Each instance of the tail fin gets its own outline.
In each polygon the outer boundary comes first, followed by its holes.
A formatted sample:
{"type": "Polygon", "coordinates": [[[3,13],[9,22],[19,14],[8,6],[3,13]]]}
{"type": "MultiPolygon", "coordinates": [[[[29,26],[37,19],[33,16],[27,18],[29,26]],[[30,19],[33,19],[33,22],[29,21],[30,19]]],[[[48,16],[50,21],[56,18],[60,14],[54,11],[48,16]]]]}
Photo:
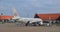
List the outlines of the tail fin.
{"type": "Polygon", "coordinates": [[[19,16],[19,15],[16,9],[13,7],[13,16],[19,16]]]}
{"type": "Polygon", "coordinates": [[[15,16],[11,19],[19,19],[20,17],[16,9],[13,7],[13,16],[15,16]]]}

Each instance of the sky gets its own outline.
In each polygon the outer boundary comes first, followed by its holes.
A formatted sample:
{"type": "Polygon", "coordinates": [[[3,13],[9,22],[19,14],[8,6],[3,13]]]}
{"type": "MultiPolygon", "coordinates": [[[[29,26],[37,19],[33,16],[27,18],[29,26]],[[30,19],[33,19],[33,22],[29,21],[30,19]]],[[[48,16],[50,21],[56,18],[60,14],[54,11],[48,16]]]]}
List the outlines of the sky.
{"type": "Polygon", "coordinates": [[[0,13],[3,13],[5,15],[13,15],[13,8],[12,10],[13,6],[21,17],[34,17],[34,16],[37,12],[39,14],[43,14],[48,13],[46,14],[51,13],[60,13],[60,0],[0,0],[0,13]]]}

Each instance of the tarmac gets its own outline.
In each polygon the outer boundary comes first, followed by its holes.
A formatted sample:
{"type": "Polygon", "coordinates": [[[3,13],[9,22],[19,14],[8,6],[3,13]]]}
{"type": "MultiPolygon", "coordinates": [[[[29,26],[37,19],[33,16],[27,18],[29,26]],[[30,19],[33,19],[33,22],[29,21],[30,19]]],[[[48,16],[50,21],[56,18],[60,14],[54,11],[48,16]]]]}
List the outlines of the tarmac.
{"type": "Polygon", "coordinates": [[[14,23],[3,23],[5,24],[0,24],[0,32],[60,32],[60,26],[54,25],[48,27],[46,26],[23,26],[17,25],[14,23]]]}

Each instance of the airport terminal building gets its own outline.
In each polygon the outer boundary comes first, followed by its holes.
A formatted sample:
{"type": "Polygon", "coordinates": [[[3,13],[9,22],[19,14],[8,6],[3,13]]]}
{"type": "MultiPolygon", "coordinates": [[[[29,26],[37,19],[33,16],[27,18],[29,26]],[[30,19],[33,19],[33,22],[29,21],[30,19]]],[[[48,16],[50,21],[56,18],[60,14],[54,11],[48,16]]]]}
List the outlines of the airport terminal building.
{"type": "Polygon", "coordinates": [[[40,18],[44,20],[60,20],[60,13],[54,13],[56,14],[50,13],[52,14],[35,14],[34,18],[40,18]]]}
{"type": "Polygon", "coordinates": [[[5,22],[13,18],[13,16],[12,16],[0,15],[0,21],[4,21],[5,22]]]}

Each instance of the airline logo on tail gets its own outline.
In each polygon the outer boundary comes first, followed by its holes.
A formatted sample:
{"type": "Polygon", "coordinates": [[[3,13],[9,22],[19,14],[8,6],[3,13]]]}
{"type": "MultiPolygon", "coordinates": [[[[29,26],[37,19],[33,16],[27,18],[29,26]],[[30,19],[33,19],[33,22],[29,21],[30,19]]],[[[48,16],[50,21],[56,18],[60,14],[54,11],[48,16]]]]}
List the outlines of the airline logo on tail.
{"type": "Polygon", "coordinates": [[[14,8],[13,9],[13,16],[18,16],[17,10],[14,8]]]}

